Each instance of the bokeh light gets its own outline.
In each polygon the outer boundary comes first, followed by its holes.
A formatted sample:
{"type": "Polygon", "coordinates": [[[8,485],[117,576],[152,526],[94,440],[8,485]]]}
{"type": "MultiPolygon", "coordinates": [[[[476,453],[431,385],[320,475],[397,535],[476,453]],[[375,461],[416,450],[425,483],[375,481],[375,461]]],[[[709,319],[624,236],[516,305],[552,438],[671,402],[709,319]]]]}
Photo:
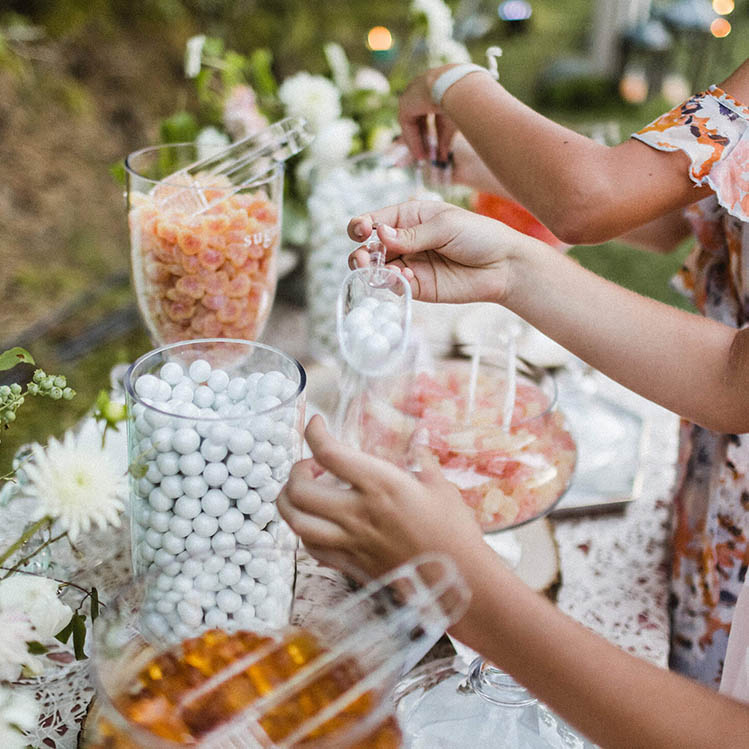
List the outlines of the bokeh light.
{"type": "Polygon", "coordinates": [[[532,12],[531,4],[522,0],[506,0],[505,2],[501,2],[498,7],[498,15],[504,21],[512,22],[517,21],[525,21],[531,18],[532,12]]]}
{"type": "Polygon", "coordinates": [[[730,33],[732,28],[730,23],[727,19],[720,17],[722,18],[717,18],[711,23],[710,28],[712,35],[717,38],[724,38],[730,33]]]}
{"type": "Polygon", "coordinates": [[[725,15],[729,14],[734,11],[735,5],[734,0],[713,0],[712,5],[714,12],[720,15],[725,15]]]}
{"type": "Polygon", "coordinates": [[[368,32],[367,41],[369,49],[373,51],[384,51],[388,50],[392,47],[393,41],[391,32],[385,26],[375,26],[368,32]]]}
{"type": "Polygon", "coordinates": [[[640,104],[646,101],[648,95],[649,87],[644,71],[636,70],[626,71],[619,83],[619,93],[623,100],[631,104],[640,104]]]}

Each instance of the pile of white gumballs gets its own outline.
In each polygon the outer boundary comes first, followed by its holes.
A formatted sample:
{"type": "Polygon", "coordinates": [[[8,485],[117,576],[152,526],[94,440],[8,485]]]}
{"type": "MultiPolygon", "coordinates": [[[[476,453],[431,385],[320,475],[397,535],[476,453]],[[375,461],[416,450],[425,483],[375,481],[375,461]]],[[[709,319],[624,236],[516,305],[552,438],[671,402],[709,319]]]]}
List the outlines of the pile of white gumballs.
{"type": "Polygon", "coordinates": [[[279,518],[275,501],[301,448],[295,401],[282,406],[298,392],[298,383],[277,370],[233,377],[201,358],[192,362],[186,371],[176,360],[163,364],[157,374],[140,374],[133,387],[142,402],[133,404],[131,459],[139,469],[134,488],[140,500],[134,509],[136,571],[155,573],[155,589],[143,606],[144,623],[155,635],[185,640],[204,628],[235,626],[244,629],[260,622],[274,626],[285,622],[290,602],[294,567],[290,528],[279,518]]]}
{"type": "Polygon", "coordinates": [[[398,204],[410,199],[441,199],[439,195],[424,189],[412,169],[363,163],[337,166],[320,175],[314,183],[307,205],[310,219],[310,251],[307,255],[305,279],[306,283],[307,313],[310,338],[310,350],[320,359],[338,357],[338,341],[336,332],[335,305],[341,285],[349,272],[348,255],[354,246],[347,234],[347,225],[351,218],[379,207],[398,204]]]}
{"type": "Polygon", "coordinates": [[[376,374],[380,369],[388,367],[403,341],[405,318],[405,305],[397,303],[395,295],[389,294],[393,299],[382,298],[375,295],[366,295],[349,309],[343,320],[341,345],[349,364],[362,374],[376,374]]]}

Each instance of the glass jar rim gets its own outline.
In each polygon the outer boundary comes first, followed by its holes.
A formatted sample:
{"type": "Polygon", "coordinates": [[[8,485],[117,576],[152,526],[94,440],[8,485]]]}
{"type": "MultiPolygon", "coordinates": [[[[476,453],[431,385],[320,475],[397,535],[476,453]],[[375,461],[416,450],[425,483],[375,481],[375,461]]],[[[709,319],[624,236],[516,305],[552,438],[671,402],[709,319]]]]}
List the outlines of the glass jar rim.
{"type": "MultiPolygon", "coordinates": [[[[177,149],[191,147],[196,148],[196,144],[193,140],[184,142],[159,144],[144,147],[128,154],[124,161],[124,167],[126,172],[139,180],[148,183],[154,187],[162,183],[175,173],[182,169],[178,169],[160,179],[155,179],[141,174],[133,162],[148,154],[167,149],[177,149]]],[[[242,189],[256,188],[265,185],[278,177],[284,170],[283,162],[277,162],[259,177],[242,186],[242,189]]],[[[184,182],[169,182],[171,186],[192,190],[203,189],[200,185],[184,182]]]]}
{"type": "Polygon", "coordinates": [[[254,413],[258,415],[271,414],[294,403],[305,390],[307,379],[306,370],[297,359],[270,345],[242,339],[222,338],[204,338],[170,343],[152,350],[142,355],[128,367],[124,377],[124,386],[127,394],[134,402],[143,406],[148,409],[173,418],[180,418],[186,421],[196,421],[205,423],[241,421],[246,420],[246,416],[228,417],[215,414],[211,416],[188,416],[165,410],[147,402],[136,393],[134,383],[134,375],[138,367],[151,358],[173,349],[185,349],[191,346],[201,344],[229,344],[262,349],[283,358],[296,369],[299,375],[299,383],[294,393],[279,403],[269,408],[254,413]]]}

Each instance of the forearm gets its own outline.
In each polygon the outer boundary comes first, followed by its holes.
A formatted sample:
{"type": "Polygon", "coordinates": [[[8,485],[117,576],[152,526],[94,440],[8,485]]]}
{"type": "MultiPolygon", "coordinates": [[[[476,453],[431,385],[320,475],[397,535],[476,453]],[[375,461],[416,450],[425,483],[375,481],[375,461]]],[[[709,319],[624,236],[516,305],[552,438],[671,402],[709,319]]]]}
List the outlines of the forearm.
{"type": "Polygon", "coordinates": [[[741,433],[749,431],[749,360],[747,341],[749,330],[739,331],[715,321],[677,309],[637,294],[597,276],[570,259],[555,252],[539,242],[525,244],[519,259],[510,262],[506,293],[499,301],[588,363],[635,392],[697,423],[718,432],[741,433]]]}
{"type": "Polygon", "coordinates": [[[540,699],[592,740],[604,747],[686,749],[710,746],[732,747],[741,745],[749,729],[749,707],[720,696],[695,683],[630,656],[565,616],[547,600],[532,591],[502,566],[489,548],[476,551],[473,559],[461,560],[460,566],[473,594],[470,610],[451,631],[456,637],[511,674],[540,699]]]}
{"type": "Polygon", "coordinates": [[[443,99],[443,108],[487,166],[509,192],[555,234],[570,244],[598,243],[616,237],[681,205],[685,205],[709,193],[705,188],[695,188],[687,176],[687,158],[681,153],[662,153],[634,140],[612,147],[604,146],[547,119],[522,103],[486,75],[474,74],[465,77],[448,89],[443,99]]]}
{"type": "Polygon", "coordinates": [[[690,225],[683,215],[683,209],[679,208],[664,215],[644,225],[627,232],[616,239],[638,249],[665,254],[675,251],[682,241],[693,233],[690,225]]]}

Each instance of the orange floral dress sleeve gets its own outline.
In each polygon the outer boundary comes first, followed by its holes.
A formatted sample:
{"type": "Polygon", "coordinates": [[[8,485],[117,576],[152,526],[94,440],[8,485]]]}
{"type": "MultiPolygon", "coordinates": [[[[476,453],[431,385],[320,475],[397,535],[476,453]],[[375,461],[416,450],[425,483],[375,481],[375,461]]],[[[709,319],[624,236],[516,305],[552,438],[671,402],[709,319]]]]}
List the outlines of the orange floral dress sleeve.
{"type": "Polygon", "coordinates": [[[646,144],[663,151],[683,151],[690,159],[689,177],[698,185],[709,185],[715,193],[720,204],[727,212],[743,221],[749,221],[749,109],[718,87],[712,86],[706,91],[697,94],[669,112],[663,115],[632,136],[646,144]]]}

